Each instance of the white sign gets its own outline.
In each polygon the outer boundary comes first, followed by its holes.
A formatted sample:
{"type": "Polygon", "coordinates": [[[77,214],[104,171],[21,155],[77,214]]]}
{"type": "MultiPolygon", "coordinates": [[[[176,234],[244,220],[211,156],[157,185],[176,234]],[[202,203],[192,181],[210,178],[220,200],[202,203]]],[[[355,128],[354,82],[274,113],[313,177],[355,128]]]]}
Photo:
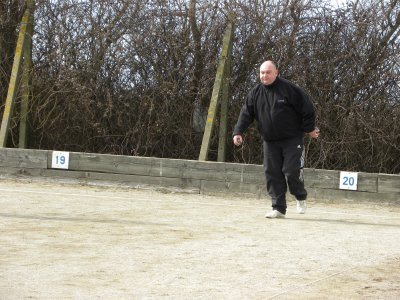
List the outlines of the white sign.
{"type": "Polygon", "coordinates": [[[339,189],[352,190],[357,190],[358,174],[357,172],[347,172],[341,171],[340,174],[340,180],[339,189]]]}
{"type": "Polygon", "coordinates": [[[68,169],[69,165],[69,152],[52,151],[52,168],[61,169],[68,169]]]}

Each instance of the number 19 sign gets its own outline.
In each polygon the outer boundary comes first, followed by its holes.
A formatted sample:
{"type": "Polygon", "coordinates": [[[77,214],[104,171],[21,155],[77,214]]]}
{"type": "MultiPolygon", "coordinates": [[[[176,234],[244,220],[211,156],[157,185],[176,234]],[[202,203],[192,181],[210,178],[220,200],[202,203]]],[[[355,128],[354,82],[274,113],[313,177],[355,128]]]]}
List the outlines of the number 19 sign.
{"type": "Polygon", "coordinates": [[[69,152],[52,151],[52,168],[63,169],[68,169],[69,165],[69,152]]]}
{"type": "Polygon", "coordinates": [[[340,174],[340,180],[339,189],[352,190],[357,190],[358,174],[357,172],[347,172],[341,171],[340,174]]]}

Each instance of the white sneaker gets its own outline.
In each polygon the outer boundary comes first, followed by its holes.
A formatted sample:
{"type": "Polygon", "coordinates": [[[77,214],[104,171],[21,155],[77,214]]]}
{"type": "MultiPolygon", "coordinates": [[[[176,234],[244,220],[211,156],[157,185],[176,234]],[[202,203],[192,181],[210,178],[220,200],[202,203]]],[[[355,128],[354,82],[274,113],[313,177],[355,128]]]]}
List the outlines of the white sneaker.
{"type": "Polygon", "coordinates": [[[282,213],[276,210],[272,210],[272,211],[266,213],[265,217],[268,218],[285,218],[285,214],[282,213]]]}
{"type": "Polygon", "coordinates": [[[306,200],[297,200],[297,212],[300,214],[304,214],[306,210],[307,206],[306,204],[306,200]]]}

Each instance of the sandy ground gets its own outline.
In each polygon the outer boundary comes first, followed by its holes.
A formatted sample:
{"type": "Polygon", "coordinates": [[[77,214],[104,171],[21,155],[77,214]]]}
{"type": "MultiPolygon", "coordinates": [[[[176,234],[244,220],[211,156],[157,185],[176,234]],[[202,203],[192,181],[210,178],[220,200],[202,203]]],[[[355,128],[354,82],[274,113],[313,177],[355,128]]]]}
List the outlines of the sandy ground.
{"type": "Polygon", "coordinates": [[[185,193],[165,193],[149,189],[143,190],[112,187],[86,186],[51,181],[2,178],[0,182],[0,299],[396,299],[400,299],[400,207],[381,206],[363,203],[357,204],[311,202],[305,215],[296,215],[294,203],[290,202],[286,219],[265,219],[264,214],[270,208],[269,200],[245,199],[230,196],[216,197],[185,193]]]}

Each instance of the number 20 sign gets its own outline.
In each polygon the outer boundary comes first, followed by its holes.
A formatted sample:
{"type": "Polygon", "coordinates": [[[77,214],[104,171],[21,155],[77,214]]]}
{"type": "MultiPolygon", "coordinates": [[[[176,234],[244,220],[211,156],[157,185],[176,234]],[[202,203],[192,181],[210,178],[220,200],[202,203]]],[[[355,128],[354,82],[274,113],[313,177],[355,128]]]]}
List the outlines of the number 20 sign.
{"type": "Polygon", "coordinates": [[[356,172],[347,172],[341,171],[340,174],[340,180],[339,189],[353,190],[357,190],[358,177],[358,173],[356,172]]]}
{"type": "Polygon", "coordinates": [[[69,165],[69,152],[52,151],[52,168],[63,169],[68,169],[69,165]]]}

